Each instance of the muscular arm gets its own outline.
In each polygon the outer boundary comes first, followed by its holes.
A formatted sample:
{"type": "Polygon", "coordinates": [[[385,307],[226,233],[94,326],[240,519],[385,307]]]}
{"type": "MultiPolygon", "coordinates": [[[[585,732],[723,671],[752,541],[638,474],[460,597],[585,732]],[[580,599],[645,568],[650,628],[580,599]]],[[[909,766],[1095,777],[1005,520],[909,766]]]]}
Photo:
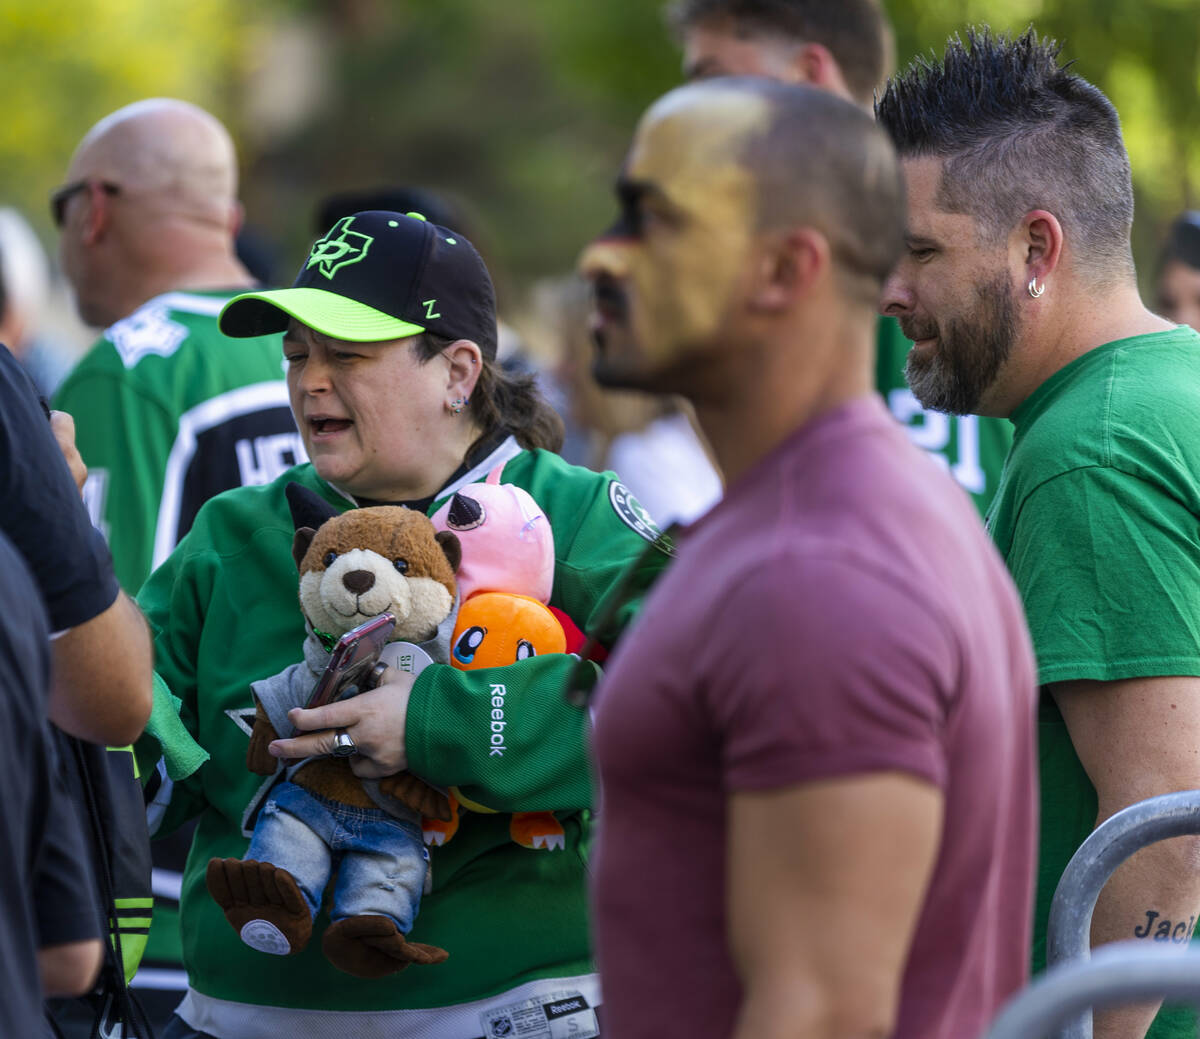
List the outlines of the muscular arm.
{"type": "Polygon", "coordinates": [[[909,947],[940,842],[943,798],[936,786],[894,771],[818,782],[776,791],[734,793],[729,799],[729,944],[745,992],[735,1039],[880,1039],[893,1033],[898,1009],[898,996],[909,947]]]}
{"type": "MultiPolygon", "coordinates": [[[[1049,686],[1063,716],[1076,751],[1098,794],[1098,824],[1122,808],[1149,797],[1178,790],[1200,788],[1200,677],[1154,677],[1109,682],[1079,681],[1059,683],[1049,686]]],[[[1102,892],[1093,917],[1092,945],[1137,937],[1151,941],[1163,922],[1170,921],[1170,931],[1200,911],[1200,838],[1178,838],[1148,846],[1118,869],[1102,892]]],[[[1096,1015],[1096,1039],[1142,1039],[1158,1006],[1146,1005],[1096,1015]]]]}
{"type": "Polygon", "coordinates": [[[131,743],[140,735],[150,715],[152,703],[152,653],[149,629],[138,607],[121,591],[112,604],[99,615],[62,633],[52,641],[53,675],[49,707],[50,718],[63,730],[82,739],[119,746],[131,743]]]}
{"type": "MultiPolygon", "coordinates": [[[[152,654],[149,630],[140,611],[123,591],[118,590],[115,600],[103,612],[59,634],[52,643],[53,667],[48,716],[63,730],[82,739],[121,746],[130,743],[140,735],[148,719],[152,701],[152,654]]],[[[51,430],[78,490],[82,490],[88,472],[76,447],[72,415],[56,410],[50,414],[51,430]]]]}

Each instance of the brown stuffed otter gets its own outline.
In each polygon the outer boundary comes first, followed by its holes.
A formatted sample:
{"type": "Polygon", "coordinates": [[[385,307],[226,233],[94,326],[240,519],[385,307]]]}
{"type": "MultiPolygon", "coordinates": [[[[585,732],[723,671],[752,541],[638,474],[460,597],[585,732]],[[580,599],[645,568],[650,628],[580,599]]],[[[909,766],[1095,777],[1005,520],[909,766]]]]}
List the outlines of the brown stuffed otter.
{"type": "Polygon", "coordinates": [[[280,955],[295,954],[307,946],[319,907],[328,900],[331,921],[322,938],[323,954],[339,969],[363,978],[383,977],[411,965],[440,963],[448,957],[444,949],[408,940],[426,879],[429,858],[422,839],[421,815],[449,819],[447,795],[407,772],[377,780],[363,780],[352,773],[348,758],[321,757],[282,763],[267,751],[272,739],[293,734],[287,710],[305,704],[338,636],[383,612],[397,619],[384,659],[398,660],[392,648],[405,644],[404,657],[446,662],[456,603],[455,572],[462,552],[453,532],[436,532],[426,515],[400,507],[356,508],[340,514],[313,493],[293,483],[286,489],[296,528],[293,552],[300,574],[299,600],[309,629],[303,661],[252,685],[257,711],[247,755],[247,768],[260,775],[279,775],[258,811],[246,857],[209,860],[207,887],[245,943],[261,951],[280,955]]]}

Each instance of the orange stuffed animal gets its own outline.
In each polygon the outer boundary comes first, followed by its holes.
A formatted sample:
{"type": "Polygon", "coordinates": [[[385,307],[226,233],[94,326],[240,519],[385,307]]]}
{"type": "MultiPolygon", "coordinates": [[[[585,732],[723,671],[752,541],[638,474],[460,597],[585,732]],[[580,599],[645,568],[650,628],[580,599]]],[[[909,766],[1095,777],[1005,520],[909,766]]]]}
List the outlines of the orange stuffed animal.
{"type": "Polygon", "coordinates": [[[451,641],[451,664],[463,670],[508,665],[537,655],[566,652],[566,638],[562,625],[546,606],[532,597],[506,592],[480,592],[473,595],[460,607],[451,641]]]}
{"type": "MultiPolygon", "coordinates": [[[[556,614],[546,605],[553,584],[554,546],[549,520],[527,492],[512,484],[500,484],[500,468],[490,473],[485,483],[466,486],[432,517],[436,530],[453,532],[461,543],[462,559],[456,575],[461,601],[451,642],[450,664],[464,670],[510,665],[536,655],[567,652],[567,636],[556,614]]],[[[509,836],[523,847],[552,850],[565,847],[565,832],[551,811],[513,813],[509,836]]],[[[425,842],[442,846],[457,831],[459,803],[475,811],[492,812],[484,806],[464,800],[459,790],[451,788],[451,820],[423,819],[425,842]]]]}

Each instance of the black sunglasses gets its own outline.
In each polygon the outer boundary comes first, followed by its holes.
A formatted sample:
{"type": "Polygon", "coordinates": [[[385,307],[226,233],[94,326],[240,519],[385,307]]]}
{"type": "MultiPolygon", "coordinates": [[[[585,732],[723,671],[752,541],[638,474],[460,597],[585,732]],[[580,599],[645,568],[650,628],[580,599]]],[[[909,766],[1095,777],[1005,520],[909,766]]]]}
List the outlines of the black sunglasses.
{"type": "Polygon", "coordinates": [[[80,192],[86,190],[93,184],[97,184],[106,194],[115,195],[120,192],[119,186],[110,182],[91,178],[84,178],[60,187],[51,194],[50,199],[51,214],[56,227],[61,228],[64,222],[66,206],[71,197],[80,192]]]}
{"type": "Polygon", "coordinates": [[[583,646],[579,649],[577,660],[569,673],[563,696],[565,701],[572,706],[583,708],[588,706],[600,676],[599,667],[589,658],[599,645],[598,635],[605,632],[612,624],[620,610],[632,600],[636,588],[641,593],[645,582],[636,580],[657,552],[674,557],[677,553],[675,539],[683,524],[675,523],[657,535],[622,573],[601,614],[597,619],[583,646]]]}

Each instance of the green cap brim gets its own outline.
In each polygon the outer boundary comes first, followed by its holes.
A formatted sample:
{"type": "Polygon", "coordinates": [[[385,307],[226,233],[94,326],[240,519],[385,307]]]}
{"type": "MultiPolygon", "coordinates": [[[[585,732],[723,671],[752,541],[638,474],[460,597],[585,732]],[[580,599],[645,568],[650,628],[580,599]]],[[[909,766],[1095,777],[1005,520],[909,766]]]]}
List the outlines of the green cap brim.
{"type": "Polygon", "coordinates": [[[423,327],[402,320],[336,293],[314,288],[291,288],[242,294],[230,300],[219,314],[219,328],[227,337],[242,338],[285,332],[290,317],[329,337],[354,342],[371,342],[403,338],[425,332],[423,327]]]}

